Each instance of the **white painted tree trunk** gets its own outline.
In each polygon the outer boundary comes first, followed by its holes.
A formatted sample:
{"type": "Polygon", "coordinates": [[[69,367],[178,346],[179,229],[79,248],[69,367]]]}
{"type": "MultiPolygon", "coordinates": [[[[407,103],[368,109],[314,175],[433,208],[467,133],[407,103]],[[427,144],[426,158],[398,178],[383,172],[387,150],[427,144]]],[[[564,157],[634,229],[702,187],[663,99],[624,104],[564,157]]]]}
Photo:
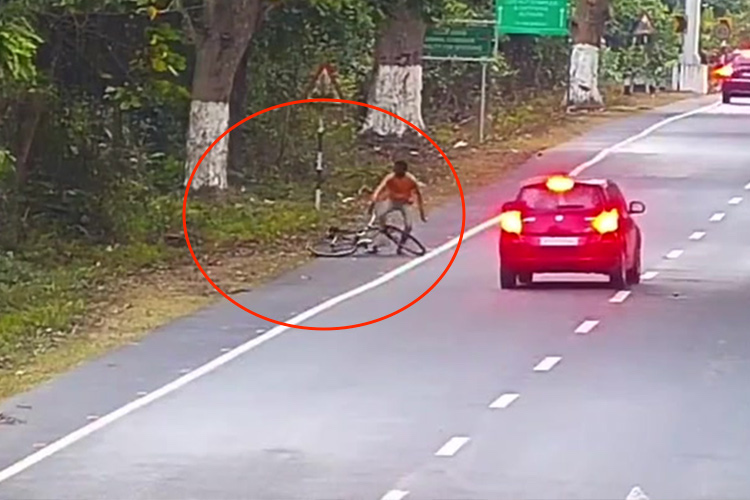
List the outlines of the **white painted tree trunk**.
{"type": "MultiPolygon", "coordinates": [[[[421,129],[425,128],[422,115],[422,92],[423,82],[421,65],[402,66],[398,65],[380,65],[378,69],[373,95],[370,104],[374,105],[391,112],[407,120],[421,129]]],[[[380,111],[369,109],[362,132],[370,131],[380,136],[389,136],[394,135],[400,137],[412,127],[380,111]]]]}
{"type": "MultiPolygon", "coordinates": [[[[187,151],[185,185],[196,165],[210,145],[223,133],[229,128],[229,102],[206,102],[194,99],[191,104],[189,127],[186,146],[187,151]]],[[[229,142],[227,135],[220,142],[215,145],[202,161],[191,184],[191,189],[198,189],[202,187],[214,187],[222,190],[228,188],[227,173],[229,154],[228,146],[229,142]]]]}
{"type": "Polygon", "coordinates": [[[570,87],[569,91],[570,103],[573,106],[602,105],[603,101],[598,85],[599,48],[593,45],[580,43],[574,45],[571,55],[570,68],[570,87]]]}

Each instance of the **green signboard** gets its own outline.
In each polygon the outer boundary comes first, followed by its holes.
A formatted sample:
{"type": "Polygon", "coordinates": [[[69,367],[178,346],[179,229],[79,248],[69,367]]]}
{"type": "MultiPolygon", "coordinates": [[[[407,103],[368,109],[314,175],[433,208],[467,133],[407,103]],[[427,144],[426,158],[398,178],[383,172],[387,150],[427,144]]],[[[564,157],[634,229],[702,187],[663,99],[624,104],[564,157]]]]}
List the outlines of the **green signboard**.
{"type": "Polygon", "coordinates": [[[569,32],[569,0],[496,0],[496,12],[497,28],[500,34],[523,34],[543,36],[567,36],[569,32]]]}
{"type": "Polygon", "coordinates": [[[493,25],[486,25],[437,27],[428,28],[425,38],[424,47],[425,58],[431,59],[484,59],[493,57],[495,36],[493,25]]]}

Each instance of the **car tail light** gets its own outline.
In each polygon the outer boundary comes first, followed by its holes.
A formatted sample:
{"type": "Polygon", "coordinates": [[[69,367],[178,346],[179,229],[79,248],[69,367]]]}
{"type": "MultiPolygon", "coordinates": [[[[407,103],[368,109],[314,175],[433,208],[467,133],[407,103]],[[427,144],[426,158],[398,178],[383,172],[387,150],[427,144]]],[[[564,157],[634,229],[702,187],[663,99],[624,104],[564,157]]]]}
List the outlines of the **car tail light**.
{"type": "Polygon", "coordinates": [[[617,209],[613,209],[609,211],[604,211],[595,218],[592,222],[594,229],[601,234],[605,234],[617,231],[619,224],[619,214],[617,209]]]}
{"type": "Polygon", "coordinates": [[[733,67],[730,63],[714,71],[714,75],[720,78],[730,78],[734,72],[733,67]]]}
{"type": "Polygon", "coordinates": [[[546,187],[551,191],[559,193],[562,192],[566,192],[570,190],[574,187],[574,180],[569,177],[561,175],[556,175],[548,178],[546,182],[546,187]]]}
{"type": "Polygon", "coordinates": [[[502,230],[509,233],[520,234],[522,230],[523,223],[520,211],[516,210],[511,210],[502,213],[500,217],[500,225],[502,230]]]}

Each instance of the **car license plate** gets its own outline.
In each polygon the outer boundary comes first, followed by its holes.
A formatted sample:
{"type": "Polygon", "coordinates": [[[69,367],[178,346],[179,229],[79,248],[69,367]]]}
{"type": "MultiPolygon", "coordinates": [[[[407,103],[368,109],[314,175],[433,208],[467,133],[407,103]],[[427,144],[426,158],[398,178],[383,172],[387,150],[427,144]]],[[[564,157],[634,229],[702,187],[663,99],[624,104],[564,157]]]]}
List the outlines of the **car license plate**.
{"type": "Polygon", "coordinates": [[[555,246],[557,247],[562,246],[578,246],[578,237],[541,237],[540,240],[540,246],[555,246]]]}

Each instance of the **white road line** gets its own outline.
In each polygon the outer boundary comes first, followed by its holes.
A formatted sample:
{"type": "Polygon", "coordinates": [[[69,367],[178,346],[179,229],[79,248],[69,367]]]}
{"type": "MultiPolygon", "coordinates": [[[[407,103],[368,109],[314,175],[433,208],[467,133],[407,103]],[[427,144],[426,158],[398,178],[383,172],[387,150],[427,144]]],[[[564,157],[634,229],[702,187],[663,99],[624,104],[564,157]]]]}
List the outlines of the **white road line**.
{"type": "Polygon", "coordinates": [[[649,500],[649,498],[642,489],[638,486],[634,486],[629,493],[625,500],[649,500]]]}
{"type": "Polygon", "coordinates": [[[562,358],[558,356],[548,356],[539,363],[534,367],[534,371],[540,372],[544,372],[549,371],[556,365],[560,362],[562,358]]]}
{"type": "Polygon", "coordinates": [[[665,257],[668,259],[676,259],[680,257],[684,252],[684,250],[678,249],[674,249],[667,253],[665,257]]]}
{"type": "Polygon", "coordinates": [[[400,490],[391,490],[385,494],[380,500],[403,500],[409,493],[408,491],[400,490]]]}
{"type": "Polygon", "coordinates": [[[716,222],[720,221],[724,218],[726,214],[722,212],[716,212],[711,216],[709,220],[712,222],[716,222]]]}
{"type": "Polygon", "coordinates": [[[642,274],[641,277],[642,280],[647,281],[654,279],[658,274],[658,272],[654,271],[647,271],[642,274]]]}
{"type": "Polygon", "coordinates": [[[745,190],[750,190],[750,183],[747,183],[744,187],[745,190]]]}
{"type": "Polygon", "coordinates": [[[729,200],[728,203],[730,205],[737,205],[741,203],[743,199],[744,198],[737,196],[739,197],[734,197],[729,200]]]}
{"type": "Polygon", "coordinates": [[[574,333],[579,334],[588,334],[599,324],[599,320],[587,320],[583,322],[576,328],[574,333]]]}
{"type": "Polygon", "coordinates": [[[689,239],[692,240],[696,241],[701,239],[706,236],[706,232],[700,231],[695,231],[690,235],[689,239]]]}
{"type": "Polygon", "coordinates": [[[435,454],[436,456],[449,457],[454,455],[471,439],[467,437],[453,437],[440,448],[435,454]]]}
{"type": "Polygon", "coordinates": [[[505,409],[518,399],[520,395],[516,393],[505,393],[499,397],[494,401],[490,404],[489,408],[496,409],[505,409]]]}
{"type": "MultiPolygon", "coordinates": [[[[0,471],[0,483],[22,472],[32,466],[133,412],[168,395],[195,380],[217,369],[244,354],[273,339],[289,329],[289,327],[279,325],[182,376],[143,397],[130,402],[97,420],[78,429],[34,453],[0,471]]],[[[386,283],[437,256],[452,249],[459,244],[459,235],[444,244],[374,280],[328,300],[286,321],[290,324],[299,324],[320,313],[332,308],[340,303],[386,283]]],[[[649,135],[664,126],[674,122],[718,107],[722,103],[718,102],[665,119],[622,141],[602,150],[591,159],[581,164],[569,173],[572,177],[595,165],[620,148],[649,135]]],[[[491,228],[496,227],[499,222],[499,215],[465,231],[463,240],[467,240],[491,228]]]]}
{"type": "Polygon", "coordinates": [[[611,303],[621,303],[625,301],[629,296],[632,292],[628,290],[622,290],[617,292],[609,299],[610,304],[611,303]]]}

